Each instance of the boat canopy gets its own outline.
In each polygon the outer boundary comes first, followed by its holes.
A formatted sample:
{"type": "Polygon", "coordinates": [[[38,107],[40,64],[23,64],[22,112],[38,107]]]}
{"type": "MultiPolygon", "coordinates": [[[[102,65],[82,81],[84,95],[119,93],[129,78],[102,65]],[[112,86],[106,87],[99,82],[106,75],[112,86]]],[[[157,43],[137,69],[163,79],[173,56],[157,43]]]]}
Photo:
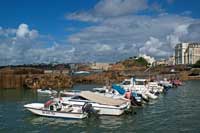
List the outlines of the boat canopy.
{"type": "Polygon", "coordinates": [[[118,92],[119,94],[124,95],[126,91],[120,86],[118,85],[112,85],[112,88],[118,92]]]}
{"type": "Polygon", "coordinates": [[[107,105],[114,106],[120,106],[120,105],[125,103],[128,101],[121,99],[115,99],[108,97],[103,96],[93,93],[95,92],[86,91],[82,91],[80,94],[80,96],[94,102],[107,105]]]}

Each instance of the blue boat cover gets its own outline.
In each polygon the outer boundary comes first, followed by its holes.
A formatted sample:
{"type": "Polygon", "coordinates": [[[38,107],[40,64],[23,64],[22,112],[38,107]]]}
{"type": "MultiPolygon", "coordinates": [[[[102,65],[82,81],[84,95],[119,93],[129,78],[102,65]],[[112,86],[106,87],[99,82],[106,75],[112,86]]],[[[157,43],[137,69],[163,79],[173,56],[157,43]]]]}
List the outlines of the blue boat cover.
{"type": "Polygon", "coordinates": [[[126,91],[120,86],[118,85],[112,85],[112,88],[118,92],[119,94],[124,95],[126,91]]]}

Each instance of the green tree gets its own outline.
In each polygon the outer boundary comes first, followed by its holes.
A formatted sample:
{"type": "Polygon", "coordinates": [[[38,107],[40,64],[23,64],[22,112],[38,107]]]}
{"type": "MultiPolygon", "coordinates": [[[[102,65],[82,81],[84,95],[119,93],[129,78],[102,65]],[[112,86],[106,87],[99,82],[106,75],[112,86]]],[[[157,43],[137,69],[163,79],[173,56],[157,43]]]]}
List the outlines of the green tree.
{"type": "Polygon", "coordinates": [[[137,59],[136,60],[137,65],[146,66],[149,64],[146,59],[142,58],[144,57],[140,57],[137,59]]]}
{"type": "Polygon", "coordinates": [[[200,60],[199,60],[192,66],[196,68],[200,68],[200,60]]]}

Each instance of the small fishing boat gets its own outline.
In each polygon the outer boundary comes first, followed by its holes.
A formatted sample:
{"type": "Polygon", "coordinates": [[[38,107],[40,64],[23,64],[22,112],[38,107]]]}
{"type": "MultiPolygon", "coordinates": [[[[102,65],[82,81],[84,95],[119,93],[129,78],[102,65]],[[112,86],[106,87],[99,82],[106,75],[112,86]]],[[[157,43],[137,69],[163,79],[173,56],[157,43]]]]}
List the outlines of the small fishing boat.
{"type": "Polygon", "coordinates": [[[57,91],[53,90],[50,88],[44,88],[42,89],[37,89],[37,92],[40,94],[49,94],[49,95],[53,94],[57,94],[57,91]]]}
{"type": "Polygon", "coordinates": [[[67,104],[64,104],[60,101],[54,100],[50,100],[45,103],[46,104],[42,103],[33,103],[24,105],[25,108],[34,114],[42,116],[51,117],[61,118],[74,119],[82,119],[87,117],[89,112],[92,110],[92,105],[87,103],[86,103],[82,106],[75,106],[67,104]]]}

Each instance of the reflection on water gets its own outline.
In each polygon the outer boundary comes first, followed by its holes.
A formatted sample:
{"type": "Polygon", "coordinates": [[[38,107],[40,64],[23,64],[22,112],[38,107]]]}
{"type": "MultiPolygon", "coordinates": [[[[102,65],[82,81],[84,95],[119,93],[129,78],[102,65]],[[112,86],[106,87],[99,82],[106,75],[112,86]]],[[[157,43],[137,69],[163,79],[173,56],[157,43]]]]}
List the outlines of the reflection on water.
{"type": "MultiPolygon", "coordinates": [[[[167,94],[160,96],[158,100],[152,102],[146,105],[142,108],[134,108],[134,112],[137,114],[125,114],[121,116],[117,117],[113,116],[106,116],[92,117],[82,120],[74,120],[58,119],[42,117],[34,115],[28,111],[23,108],[23,105],[28,103],[35,102],[43,102],[49,99],[51,97],[47,95],[39,95],[33,90],[13,90],[15,89],[0,90],[0,132],[66,132],[108,132],[172,132],[199,132],[200,128],[199,124],[200,122],[200,104],[199,100],[200,96],[200,88],[199,90],[200,82],[198,81],[188,81],[185,85],[174,89],[169,90],[167,94]]],[[[100,87],[95,85],[79,85],[75,86],[75,90],[89,90],[94,87],[100,87]]]]}

